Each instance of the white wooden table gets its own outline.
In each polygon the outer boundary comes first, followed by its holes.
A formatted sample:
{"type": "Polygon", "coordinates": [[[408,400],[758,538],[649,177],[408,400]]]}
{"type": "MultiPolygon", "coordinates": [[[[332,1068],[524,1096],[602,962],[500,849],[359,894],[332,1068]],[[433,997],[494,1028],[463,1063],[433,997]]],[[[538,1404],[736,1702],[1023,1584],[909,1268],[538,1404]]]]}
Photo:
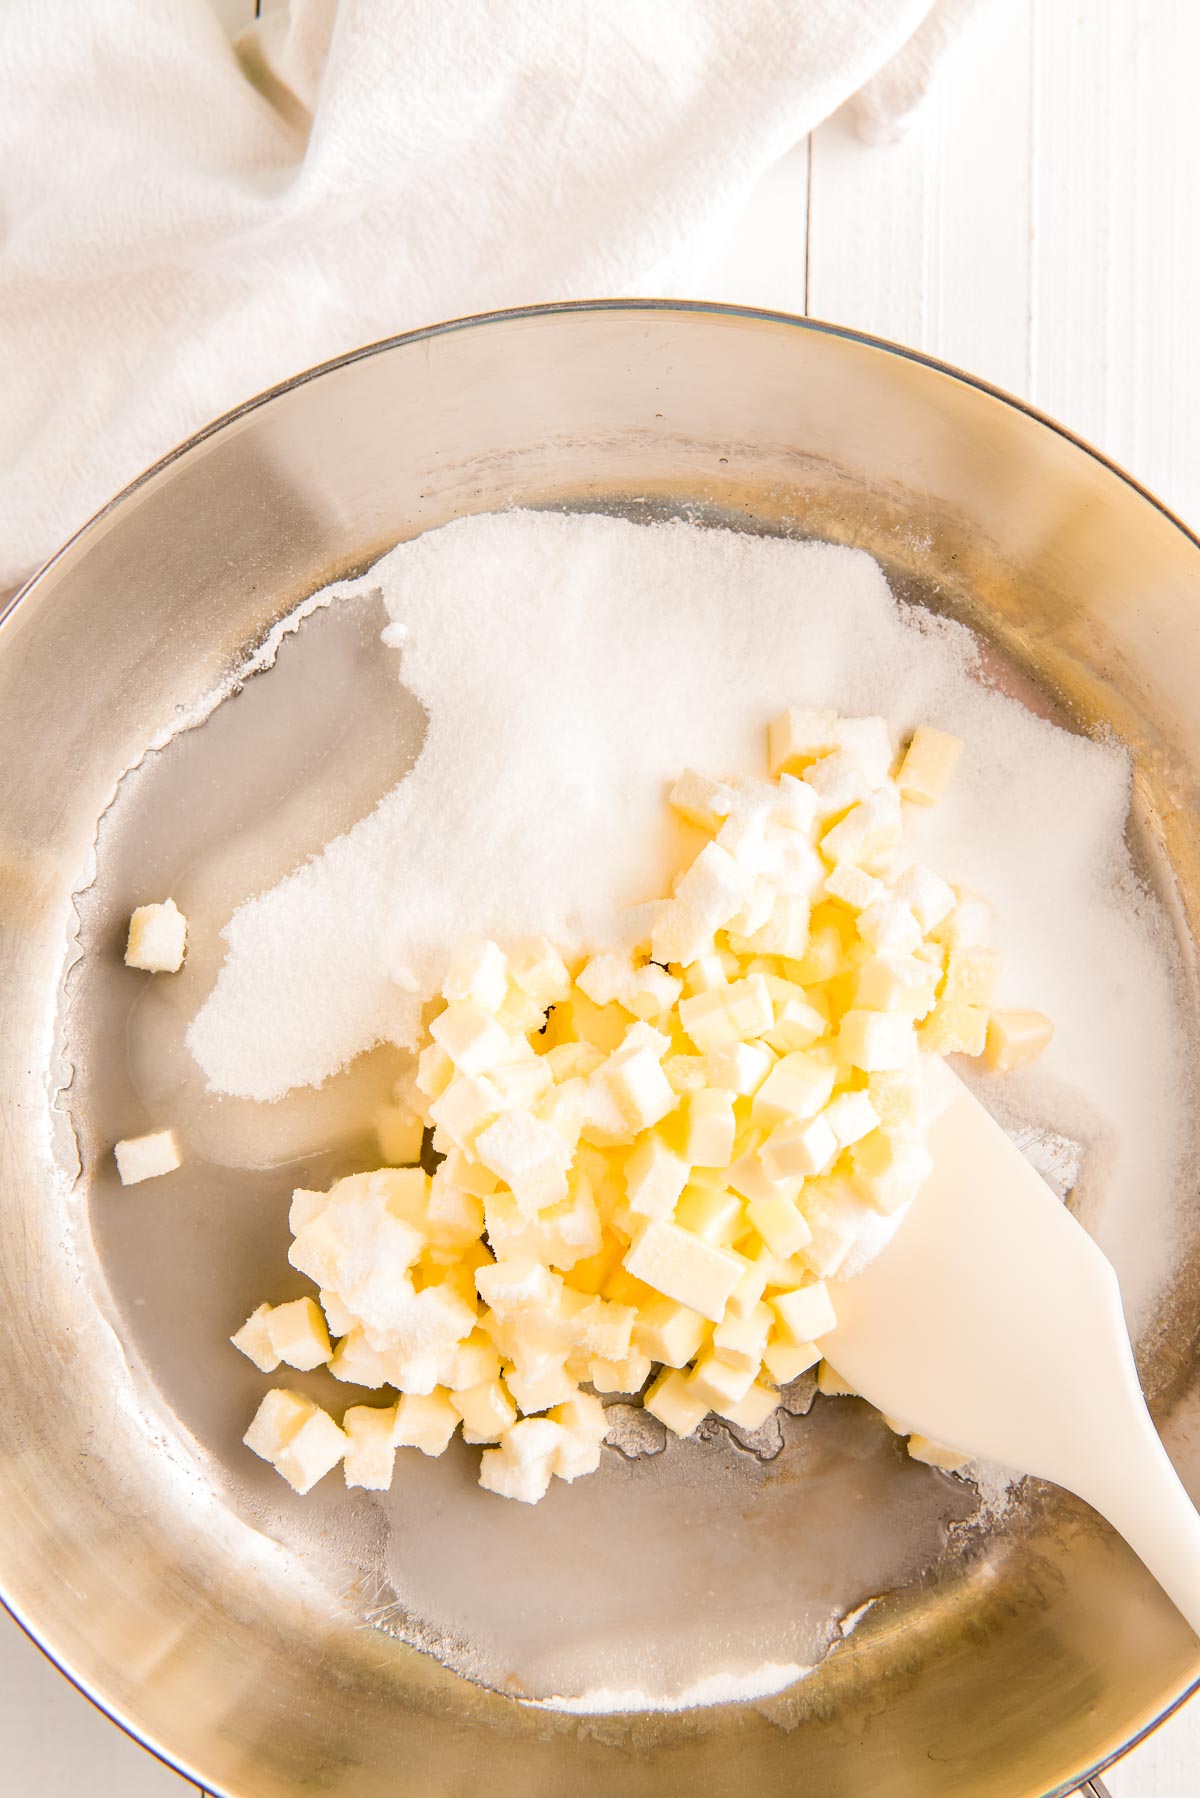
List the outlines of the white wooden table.
{"type": "MultiPolygon", "coordinates": [[[[1192,188],[1200,165],[1200,104],[1193,89],[1200,60],[1200,4],[1195,0],[991,0],[908,139],[889,149],[864,146],[843,117],[830,120],[771,171],[693,295],[802,312],[864,329],[928,351],[1025,397],[1107,452],[1191,523],[1200,523],[1200,266],[1192,188]]],[[[32,1798],[186,1798],[192,1788],[131,1743],[75,1693],[0,1612],[0,1723],[10,1792],[32,1798]]],[[[1200,1791],[1200,1703],[1182,1712],[1106,1777],[1113,1798],[1195,1798],[1200,1791]]],[[[218,0],[227,24],[237,30],[254,14],[253,0],[218,0]]]]}

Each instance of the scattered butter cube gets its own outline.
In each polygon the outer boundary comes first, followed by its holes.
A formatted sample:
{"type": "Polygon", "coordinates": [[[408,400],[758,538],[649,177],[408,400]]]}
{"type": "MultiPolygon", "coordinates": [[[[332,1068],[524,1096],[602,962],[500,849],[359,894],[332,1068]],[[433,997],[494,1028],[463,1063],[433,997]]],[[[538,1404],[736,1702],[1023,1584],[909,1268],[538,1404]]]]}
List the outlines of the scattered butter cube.
{"type": "Polygon", "coordinates": [[[268,1309],[265,1319],[266,1331],[273,1351],[279,1359],[300,1371],[310,1371],[330,1360],[332,1349],[325,1317],[315,1300],[309,1296],[268,1309]]]}
{"type": "Polygon", "coordinates": [[[688,1165],[695,1167],[724,1168],[732,1157],[736,1128],[733,1093],[714,1087],[707,1087],[690,1095],[685,1112],[683,1155],[688,1165]]]}
{"type": "Polygon", "coordinates": [[[714,1349],[709,1349],[698,1358],[688,1380],[689,1393],[695,1400],[704,1402],[708,1410],[715,1410],[723,1414],[725,1406],[735,1404],[744,1398],[754,1380],[756,1369],[735,1365],[714,1349]]]}
{"type": "Polygon", "coordinates": [[[185,960],[187,933],[187,919],[169,897],[165,902],[148,904],[135,909],[131,916],[124,959],[127,966],[151,972],[177,972],[185,960]]]}
{"type": "Polygon", "coordinates": [[[259,1306],[246,1320],[239,1330],[231,1336],[230,1341],[264,1373],[271,1373],[279,1367],[281,1358],[272,1345],[266,1322],[271,1308],[265,1303],[259,1306]]]}
{"type": "Polygon", "coordinates": [[[651,1358],[637,1349],[632,1349],[623,1360],[616,1361],[595,1357],[588,1362],[588,1378],[596,1391],[608,1394],[635,1395],[641,1391],[652,1371],[651,1358]]]}
{"type": "Polygon", "coordinates": [[[832,1094],[836,1074],[832,1060],[804,1050],[787,1053],[774,1065],[752,1098],[751,1115],[753,1123],[768,1127],[794,1119],[804,1119],[814,1116],[826,1106],[832,1094]]]}
{"type": "Polygon", "coordinates": [[[517,1421],[517,1408],[499,1378],[495,1378],[451,1394],[451,1402],[462,1422],[464,1442],[496,1444],[517,1421]]]}
{"type": "Polygon", "coordinates": [[[344,1413],[342,1428],[347,1438],[343,1466],[346,1487],[372,1490],[388,1490],[392,1482],[396,1449],[395,1434],[397,1408],[393,1405],[384,1407],[355,1406],[344,1413]]]}
{"type": "Polygon", "coordinates": [[[436,1457],[444,1452],[461,1420],[450,1396],[440,1388],[427,1395],[405,1394],[399,1401],[395,1423],[394,1440],[397,1446],[414,1446],[427,1456],[436,1457]]]}
{"type": "Polygon", "coordinates": [[[843,1014],[838,1037],[838,1049],[849,1065],[867,1072],[904,1068],[916,1059],[917,1044],[911,1017],[898,1013],[854,1008],[843,1014]]]}
{"type": "Polygon", "coordinates": [[[960,738],[932,727],[922,725],[917,727],[902,760],[896,779],[897,785],[905,799],[924,805],[931,805],[940,801],[946,792],[963,748],[960,738]]]}
{"type": "Polygon", "coordinates": [[[681,1438],[691,1435],[708,1414],[710,1407],[706,1399],[693,1390],[687,1377],[678,1370],[668,1369],[663,1371],[653,1383],[644,1398],[644,1408],[661,1421],[668,1429],[681,1438]]]}
{"type": "Polygon", "coordinates": [[[995,1071],[1011,1071],[1036,1059],[1051,1042],[1054,1031],[1053,1023],[1046,1015],[1034,1010],[1000,1010],[989,1013],[986,1035],[985,1059],[988,1066],[995,1071]]]}
{"type": "Polygon", "coordinates": [[[550,1419],[538,1417],[521,1420],[509,1430],[498,1448],[485,1450],[481,1458],[479,1480],[481,1486],[502,1496],[528,1503],[537,1503],[548,1490],[563,1435],[562,1426],[550,1419]]]}
{"type": "Polygon", "coordinates": [[[826,1396],[859,1396],[853,1387],[839,1375],[827,1359],[821,1361],[818,1371],[817,1383],[819,1392],[826,1396]]]}
{"type": "Polygon", "coordinates": [[[325,1411],[314,1405],[311,1412],[274,1458],[275,1468],[299,1495],[305,1495],[343,1459],[349,1440],[344,1432],[325,1411]]]}
{"type": "Polygon", "coordinates": [[[762,1427],[779,1406],[779,1395],[777,1391],[755,1380],[740,1400],[725,1403],[717,1414],[747,1431],[756,1431],[762,1427]]]}
{"type": "Polygon", "coordinates": [[[547,1007],[566,1001],[570,997],[571,983],[570,975],[558,950],[545,937],[525,940],[511,949],[509,957],[509,972],[515,984],[540,1006],[547,1007]]]}
{"type": "Polygon", "coordinates": [[[953,1472],[963,1467],[971,1457],[956,1450],[939,1444],[920,1434],[909,1435],[907,1446],[909,1455],[915,1459],[942,1470],[953,1472]]]}
{"type": "Polygon", "coordinates": [[[687,821],[709,832],[717,832],[731,808],[732,797],[726,785],[686,768],[671,788],[669,799],[671,806],[687,821]]]}
{"type": "Polygon", "coordinates": [[[115,1144],[114,1154],[119,1175],[122,1185],[130,1185],[163,1175],[181,1166],[181,1157],[174,1132],[168,1129],[129,1139],[123,1139],[115,1144]]]}

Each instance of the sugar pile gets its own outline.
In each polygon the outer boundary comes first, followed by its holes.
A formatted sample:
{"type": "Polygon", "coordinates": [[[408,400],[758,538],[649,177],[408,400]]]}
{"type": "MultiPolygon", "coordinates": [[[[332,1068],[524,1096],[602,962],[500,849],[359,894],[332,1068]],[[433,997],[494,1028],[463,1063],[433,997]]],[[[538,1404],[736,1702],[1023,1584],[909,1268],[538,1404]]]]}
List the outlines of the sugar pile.
{"type": "Polygon", "coordinates": [[[187,1043],[214,1089],[263,1101],[323,1080],[375,1042],[414,1042],[421,999],[436,990],[450,947],[467,936],[542,933],[583,949],[611,939],[614,910],[664,892],[679,855],[663,802],[666,786],[686,764],[714,773],[763,771],[765,720],[791,702],[887,716],[897,735],[924,720],[966,739],[951,798],[922,821],[922,849],[942,874],[985,892],[995,905],[1004,971],[999,1003],[1033,1005],[1054,1017],[1058,1033],[1035,1078],[1023,1075],[1018,1095],[1028,1115],[1104,1151],[1105,1171],[1087,1220],[1120,1269],[1132,1311],[1148,1306],[1171,1260],[1164,1219],[1185,1146],[1173,1098],[1185,1045],[1172,940],[1157,906],[1138,888],[1124,841],[1130,770],[1122,750],[1061,731],[984,682],[971,633],[895,601],[879,568],[865,553],[673,523],[647,526],[595,515],[512,513],[467,518],[398,547],[348,592],[379,590],[402,643],[402,680],[428,711],[427,738],[415,769],[370,815],[273,889],[241,906],[226,928],[228,954],[213,991],[191,1024],[187,1043]],[[416,995],[388,977],[401,967],[416,975],[416,995]]]}

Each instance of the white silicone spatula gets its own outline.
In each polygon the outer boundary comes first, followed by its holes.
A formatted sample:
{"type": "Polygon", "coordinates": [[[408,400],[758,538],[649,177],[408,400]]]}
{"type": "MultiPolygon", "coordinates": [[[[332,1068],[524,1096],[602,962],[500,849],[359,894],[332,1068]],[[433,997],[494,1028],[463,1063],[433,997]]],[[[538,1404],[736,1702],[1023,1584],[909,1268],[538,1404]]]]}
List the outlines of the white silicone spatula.
{"type": "Polygon", "coordinates": [[[839,1324],[820,1344],[830,1363],[850,1385],[890,1417],[937,1442],[1055,1482],[1085,1499],[1124,1536],[1193,1628],[1200,1635],[1200,1517],[1179,1480],[1148,1414],[1138,1381],[1114,1268],[979,1102],[956,1080],[954,1095],[929,1135],[935,1168],[894,1239],[866,1269],[851,1280],[830,1284],[839,1324]]]}

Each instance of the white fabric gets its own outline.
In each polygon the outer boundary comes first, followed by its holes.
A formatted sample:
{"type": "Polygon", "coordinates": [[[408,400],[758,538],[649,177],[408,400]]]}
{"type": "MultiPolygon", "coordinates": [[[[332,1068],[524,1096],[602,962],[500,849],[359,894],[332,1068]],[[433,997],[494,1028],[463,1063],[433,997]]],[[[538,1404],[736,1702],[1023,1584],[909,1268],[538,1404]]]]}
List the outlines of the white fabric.
{"type": "MultiPolygon", "coordinates": [[[[208,0],[3,0],[0,24],[0,588],[21,577],[139,471],[211,418],[293,372],[350,348],[443,317],[538,300],[686,290],[688,275],[769,164],[890,63],[904,113],[929,79],[927,17],[958,0],[640,0],[294,0],[230,44],[208,0]]],[[[876,91],[875,127],[888,101],[876,91]]]]}

